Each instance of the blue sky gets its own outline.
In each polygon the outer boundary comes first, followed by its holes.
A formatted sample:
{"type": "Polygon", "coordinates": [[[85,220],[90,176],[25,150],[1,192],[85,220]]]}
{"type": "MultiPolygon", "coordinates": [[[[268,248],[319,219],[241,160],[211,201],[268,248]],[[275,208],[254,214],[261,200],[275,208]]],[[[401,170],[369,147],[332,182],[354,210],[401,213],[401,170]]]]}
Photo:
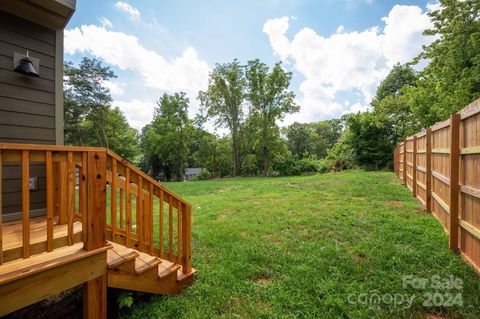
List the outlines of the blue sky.
{"type": "Polygon", "coordinates": [[[191,100],[191,116],[198,110],[197,91],[206,88],[209,73],[216,63],[231,62],[235,57],[242,61],[258,57],[270,65],[281,60],[286,69],[293,72],[292,88],[302,109],[298,114],[288,116],[283,124],[299,121],[303,122],[333,118],[348,112],[366,110],[376,87],[395,62],[406,62],[419,53],[423,44],[428,44],[431,40],[420,33],[431,24],[425,12],[435,7],[434,1],[326,0],[189,1],[185,0],[169,1],[105,1],[83,0],[77,2],[77,10],[65,30],[65,59],[77,62],[84,56],[95,57],[112,67],[118,77],[107,84],[111,89],[115,105],[121,107],[133,127],[140,128],[151,120],[155,101],[165,92],[186,91],[191,100]]]}

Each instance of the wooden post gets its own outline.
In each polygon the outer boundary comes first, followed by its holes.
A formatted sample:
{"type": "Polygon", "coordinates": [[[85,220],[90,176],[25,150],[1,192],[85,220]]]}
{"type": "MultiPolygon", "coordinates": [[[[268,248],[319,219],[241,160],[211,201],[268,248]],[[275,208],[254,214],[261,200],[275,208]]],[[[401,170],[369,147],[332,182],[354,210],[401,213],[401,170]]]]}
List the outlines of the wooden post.
{"type": "MultiPolygon", "coordinates": [[[[100,248],[106,245],[105,235],[106,213],[106,151],[96,151],[92,152],[88,152],[87,191],[88,196],[87,211],[87,223],[82,230],[87,232],[84,248],[88,251],[100,248]]],[[[90,280],[84,284],[83,294],[84,306],[84,318],[106,318],[106,273],[98,278],[90,280]]]]}
{"type": "Polygon", "coordinates": [[[3,262],[3,237],[2,233],[3,223],[3,191],[2,187],[3,183],[3,167],[2,154],[2,150],[0,150],[0,266],[3,262]]]}
{"type": "Polygon", "coordinates": [[[22,153],[22,220],[23,246],[23,258],[30,258],[30,205],[29,172],[29,167],[30,163],[29,158],[29,150],[23,150],[22,153]]]}
{"type": "Polygon", "coordinates": [[[412,191],[413,197],[416,197],[417,195],[417,137],[418,136],[414,135],[413,140],[413,148],[412,173],[412,191]]]}
{"type": "Polygon", "coordinates": [[[182,266],[182,271],[187,274],[191,272],[192,257],[191,254],[191,206],[188,204],[182,204],[183,207],[182,212],[182,230],[183,228],[182,234],[183,238],[182,239],[183,251],[182,266]]]}
{"type": "Polygon", "coordinates": [[[54,203],[54,182],[52,152],[48,150],[45,155],[46,167],[46,193],[47,199],[46,197],[47,219],[47,251],[50,252],[54,250],[53,241],[53,225],[54,203]]]}
{"type": "Polygon", "coordinates": [[[458,251],[458,246],[459,218],[458,214],[459,210],[459,171],[460,147],[459,143],[460,127],[460,114],[452,114],[450,124],[451,135],[450,156],[450,211],[449,248],[455,251],[458,251]]]}
{"type": "Polygon", "coordinates": [[[396,146],[393,153],[393,169],[396,176],[397,174],[397,146],[396,146]]]}
{"type": "Polygon", "coordinates": [[[407,185],[407,150],[406,143],[407,145],[407,140],[405,139],[403,143],[404,143],[403,146],[403,182],[406,187],[407,185]]]}
{"type": "Polygon", "coordinates": [[[67,163],[64,161],[55,163],[55,181],[54,179],[55,184],[54,188],[55,202],[55,212],[58,217],[58,224],[67,224],[67,195],[66,191],[67,185],[67,163]]]}
{"type": "Polygon", "coordinates": [[[426,131],[426,207],[427,211],[431,212],[432,208],[431,206],[432,188],[432,170],[431,166],[432,150],[432,132],[430,127],[426,131]]]}

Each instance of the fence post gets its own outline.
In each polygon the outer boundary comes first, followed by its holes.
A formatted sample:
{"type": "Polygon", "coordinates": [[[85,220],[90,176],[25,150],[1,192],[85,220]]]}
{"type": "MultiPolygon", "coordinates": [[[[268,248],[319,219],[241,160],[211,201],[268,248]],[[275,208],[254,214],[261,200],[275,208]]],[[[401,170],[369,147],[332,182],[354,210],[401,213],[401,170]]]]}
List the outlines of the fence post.
{"type": "Polygon", "coordinates": [[[460,148],[459,141],[460,129],[459,131],[460,123],[460,115],[456,113],[451,115],[450,128],[451,135],[450,156],[450,211],[449,248],[455,251],[458,251],[458,235],[459,221],[458,217],[459,207],[459,166],[460,148]]]}
{"type": "Polygon", "coordinates": [[[407,186],[407,166],[407,150],[406,143],[407,145],[407,140],[405,139],[403,143],[403,179],[404,186],[407,186]]]}
{"type": "Polygon", "coordinates": [[[431,140],[432,136],[432,132],[430,126],[426,131],[426,207],[427,211],[431,212],[431,204],[432,186],[431,181],[432,177],[431,156],[432,152],[432,142],[431,140]]]}
{"type": "MultiPolygon", "coordinates": [[[[86,231],[86,242],[83,248],[88,251],[100,248],[106,245],[105,233],[106,215],[106,151],[93,151],[88,153],[87,188],[88,199],[87,206],[87,225],[84,225],[82,231],[86,231]]],[[[84,318],[106,318],[106,274],[85,283],[83,289],[83,294],[84,318]]]]}
{"type": "Polygon", "coordinates": [[[413,197],[416,197],[417,193],[417,168],[417,164],[416,166],[417,158],[416,160],[417,154],[417,137],[415,134],[413,137],[413,150],[412,155],[413,153],[412,166],[412,189],[413,197]]]}

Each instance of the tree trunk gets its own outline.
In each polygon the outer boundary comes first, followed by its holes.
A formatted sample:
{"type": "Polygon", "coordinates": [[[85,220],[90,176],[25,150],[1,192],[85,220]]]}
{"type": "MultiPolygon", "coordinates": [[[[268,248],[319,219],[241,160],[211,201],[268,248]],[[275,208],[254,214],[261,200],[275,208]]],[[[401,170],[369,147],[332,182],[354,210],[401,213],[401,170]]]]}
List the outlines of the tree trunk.
{"type": "Polygon", "coordinates": [[[237,176],[238,170],[238,149],[237,134],[232,134],[232,163],[233,161],[232,175],[233,177],[237,176]]]}
{"type": "Polygon", "coordinates": [[[268,148],[265,144],[263,147],[263,175],[266,176],[268,175],[268,148]]]}

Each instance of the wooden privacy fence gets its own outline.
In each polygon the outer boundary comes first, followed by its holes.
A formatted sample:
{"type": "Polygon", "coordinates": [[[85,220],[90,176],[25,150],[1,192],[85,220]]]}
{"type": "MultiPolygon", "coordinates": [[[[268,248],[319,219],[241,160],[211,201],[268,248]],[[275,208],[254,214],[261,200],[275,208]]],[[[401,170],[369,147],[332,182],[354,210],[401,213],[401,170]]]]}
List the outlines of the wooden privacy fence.
{"type": "Polygon", "coordinates": [[[394,169],[396,174],[412,192],[413,196],[417,198],[440,222],[449,236],[449,245],[450,249],[457,251],[478,271],[480,271],[480,98],[452,116],[448,120],[436,124],[429,128],[406,139],[395,148],[394,155],[394,169]]]}

